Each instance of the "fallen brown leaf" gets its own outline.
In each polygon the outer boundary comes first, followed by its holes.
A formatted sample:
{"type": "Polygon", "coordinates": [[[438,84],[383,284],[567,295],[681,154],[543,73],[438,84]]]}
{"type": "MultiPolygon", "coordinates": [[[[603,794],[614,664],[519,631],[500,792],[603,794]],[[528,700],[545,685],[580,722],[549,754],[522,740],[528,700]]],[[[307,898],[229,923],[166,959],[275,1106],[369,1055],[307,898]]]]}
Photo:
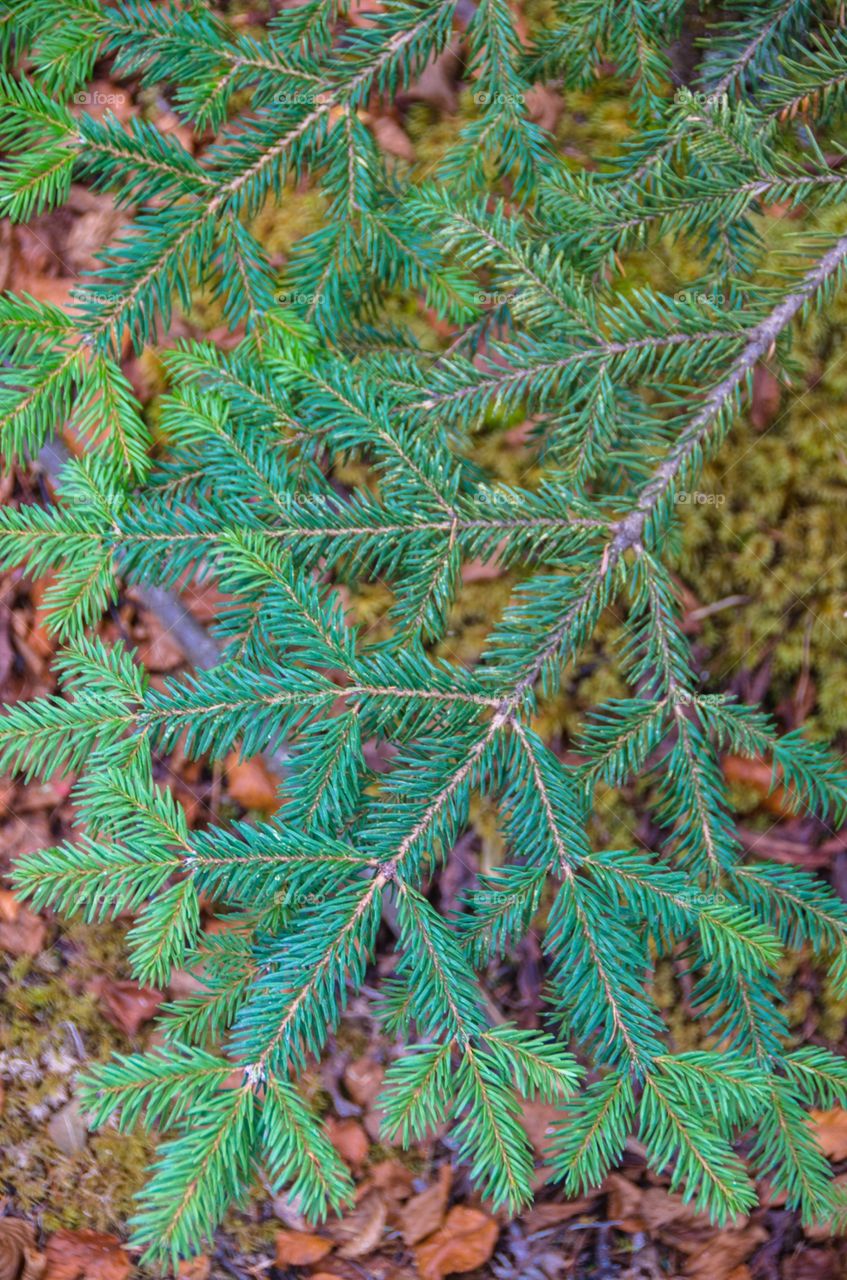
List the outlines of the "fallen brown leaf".
{"type": "Polygon", "coordinates": [[[19,1280],[42,1280],[46,1269],[46,1256],[36,1248],[26,1247],[24,1251],[24,1260],[22,1269],[19,1276],[19,1280]]]}
{"type": "Polygon", "coordinates": [[[155,121],[156,126],[163,134],[175,136],[187,151],[193,152],[195,148],[195,136],[193,130],[182,123],[176,113],[168,111],[158,115],[155,121]]]}
{"type": "Polygon", "coordinates": [[[382,1191],[388,1201],[398,1202],[408,1200],[412,1193],[413,1176],[410,1169],[395,1159],[386,1159],[378,1163],[369,1170],[368,1188],[375,1187],[382,1191]]]}
{"type": "Polygon", "coordinates": [[[364,1057],[349,1064],[343,1074],[343,1081],[348,1093],[354,1102],[366,1109],[372,1106],[382,1087],[385,1071],[384,1067],[369,1057],[364,1057]]]}
{"type": "Polygon", "coordinates": [[[171,972],[168,987],[168,994],[172,1000],[183,999],[209,990],[203,982],[196,973],[183,969],[178,969],[171,972]]]}
{"type": "Polygon", "coordinates": [[[16,287],[28,293],[39,301],[49,303],[67,310],[72,302],[72,290],[79,285],[75,278],[50,276],[40,275],[29,275],[24,278],[19,277],[16,281],[16,287]]]}
{"type": "MultiPolygon", "coordinates": [[[[103,192],[95,192],[79,184],[71,184],[66,210],[73,216],[62,237],[61,251],[63,263],[67,270],[77,276],[73,287],[85,289],[85,284],[77,278],[79,272],[92,272],[96,270],[98,262],[97,254],[104,244],[110,242],[127,220],[125,213],[116,207],[114,200],[103,192]]],[[[128,342],[122,340],[122,354],[129,350],[128,342]]]]}
{"type": "Polygon", "coordinates": [[[377,1188],[365,1194],[352,1212],[345,1216],[340,1223],[334,1224],[332,1231],[334,1238],[339,1246],[337,1252],[339,1257],[351,1259],[362,1257],[372,1252],[379,1245],[387,1220],[387,1206],[384,1196],[377,1188]]]}
{"type": "Polygon", "coordinates": [[[826,1249],[806,1249],[801,1246],[793,1253],[788,1266],[782,1273],[785,1280],[844,1280],[844,1270],[837,1251],[831,1247],[826,1249]]]}
{"type": "Polygon", "coordinates": [[[37,1252],[34,1229],[31,1224],[20,1218],[0,1218],[0,1280],[17,1280],[27,1263],[28,1256],[42,1258],[37,1252]]]}
{"type": "Polygon", "coordinates": [[[776,1190],[768,1177],[761,1177],[757,1182],[757,1193],[760,1207],[768,1209],[773,1208],[781,1208],[786,1205],[788,1196],[786,1190],[776,1190]]]}
{"type": "Polygon", "coordinates": [[[361,1124],[353,1118],[339,1120],[329,1116],[326,1126],[328,1135],[332,1144],[345,1162],[354,1167],[359,1167],[365,1162],[369,1148],[369,1141],[361,1124]]]}
{"type": "Polygon", "coordinates": [[[401,108],[408,103],[423,101],[443,113],[454,114],[458,107],[458,96],[456,84],[462,65],[460,54],[461,42],[459,38],[454,37],[448,47],[434,57],[426,64],[417,80],[398,93],[396,101],[401,108]]]}
{"type": "Polygon", "coordinates": [[[835,1160],[847,1159],[847,1110],[840,1108],[834,1108],[830,1110],[811,1110],[809,1113],[816,1137],[822,1149],[827,1156],[835,1160]]]}
{"type": "Polygon", "coordinates": [[[422,1192],[410,1199],[400,1215],[400,1225],[404,1241],[407,1246],[412,1246],[436,1232],[442,1225],[445,1216],[449,1194],[452,1182],[452,1171],[449,1165],[445,1164],[439,1168],[436,1182],[422,1192]]]}
{"type": "Polygon", "coordinates": [[[609,1218],[620,1222],[624,1232],[645,1232],[654,1234],[668,1228],[683,1225],[686,1230],[713,1230],[707,1214],[697,1214],[682,1198],[660,1187],[643,1188],[620,1174],[610,1174],[602,1187],[608,1193],[607,1214],[609,1218]]]}
{"type": "Polygon", "coordinates": [[[690,1280],[729,1280],[735,1271],[767,1237],[767,1231],[762,1226],[741,1218],[721,1229],[715,1228],[706,1214],[698,1213],[679,1196],[661,1187],[642,1187],[619,1174],[611,1174],[603,1185],[608,1194],[607,1213],[609,1218],[620,1222],[622,1229],[631,1234],[642,1233],[676,1249],[687,1256],[681,1275],[690,1280]]]}
{"type": "Polygon", "coordinates": [[[298,1266],[308,1265],[319,1261],[333,1249],[332,1241],[318,1235],[291,1230],[279,1230],[275,1240],[275,1263],[277,1267],[298,1266]]]}
{"type": "Polygon", "coordinates": [[[527,92],[525,96],[526,108],[531,119],[548,132],[554,132],[564,108],[564,102],[560,93],[541,83],[536,83],[527,92]]]}
{"type": "Polygon", "coordinates": [[[173,638],[163,627],[151,618],[148,625],[148,638],[139,644],[138,650],[139,660],[147,670],[154,672],[168,672],[173,670],[184,661],[185,655],[173,638]]]}
{"type": "Polygon", "coordinates": [[[211,1268],[211,1260],[206,1254],[200,1254],[194,1257],[181,1260],[177,1268],[177,1275],[180,1280],[208,1280],[211,1268]]]}
{"type": "Polygon", "coordinates": [[[381,150],[388,154],[393,155],[410,162],[414,162],[416,155],[415,149],[411,140],[400,125],[389,116],[381,116],[370,119],[370,124],[372,131],[381,150]]]}
{"type": "Polygon", "coordinates": [[[45,1280],[125,1280],[130,1271],[130,1261],[120,1242],[115,1236],[88,1230],[73,1231],[63,1229],[54,1233],[47,1242],[45,1280]]]}
{"type": "Polygon", "coordinates": [[[445,1276],[471,1271],[483,1265],[492,1256],[500,1230],[495,1220],[479,1210],[463,1206],[456,1206],[449,1213],[443,1226],[433,1236],[416,1246],[414,1251],[421,1280],[441,1280],[445,1276]]]}
{"type": "Polygon", "coordinates": [[[5,952],[14,956],[36,956],[43,948],[46,940],[47,928],[41,917],[21,904],[13,920],[0,922],[0,952],[5,952]]]}
{"type": "Polygon", "coordinates": [[[761,807],[772,813],[782,816],[792,816],[793,811],[789,802],[789,794],[783,786],[770,787],[773,774],[771,766],[764,760],[729,755],[722,758],[722,766],[724,774],[728,781],[741,783],[759,794],[761,807]]]}
{"type": "Polygon", "coordinates": [[[279,781],[271,772],[260,757],[242,760],[236,751],[226,757],[225,767],[230,798],[246,809],[259,811],[267,816],[277,811],[280,803],[277,792],[279,781]]]}
{"type": "Polygon", "coordinates": [[[561,1107],[553,1104],[536,1101],[528,1101],[523,1104],[521,1112],[521,1122],[537,1156],[541,1158],[547,1154],[554,1137],[554,1126],[561,1123],[566,1116],[561,1107]]]}
{"type": "Polygon", "coordinates": [[[530,1235],[584,1214],[595,1204],[596,1197],[581,1197],[568,1201],[537,1204],[524,1215],[523,1223],[526,1234],[530,1235]]]}
{"type": "Polygon", "coordinates": [[[691,1280],[736,1280],[736,1273],[759,1245],[768,1238],[768,1233],[763,1226],[751,1224],[740,1230],[716,1230],[697,1252],[691,1254],[684,1265],[683,1274],[691,1280]]]}
{"type": "MultiPolygon", "coordinates": [[[[29,852],[49,847],[54,843],[51,830],[43,811],[52,811],[68,799],[72,788],[70,781],[54,779],[42,783],[30,782],[16,795],[14,805],[15,816],[27,814],[26,824],[28,840],[24,842],[21,831],[16,832],[15,856],[20,856],[25,850],[29,852]]],[[[4,841],[3,852],[8,855],[9,851],[4,841]]]]}
{"type": "Polygon", "coordinates": [[[155,988],[141,985],[131,980],[115,980],[101,977],[93,986],[98,997],[106,1020],[129,1036],[135,1036],[144,1024],[152,1019],[165,998],[165,993],[155,988]]]}
{"type": "Polygon", "coordinates": [[[62,265],[56,263],[54,255],[55,238],[47,228],[55,229],[56,213],[33,220],[33,227],[21,225],[15,227],[13,238],[3,237],[7,259],[11,256],[11,262],[7,261],[4,272],[7,287],[12,283],[15,289],[26,289],[26,283],[29,277],[55,273],[56,268],[62,265]]]}
{"type": "Polygon", "coordinates": [[[28,673],[36,679],[41,681],[46,675],[46,666],[45,657],[39,650],[37,640],[32,634],[32,611],[29,607],[14,610],[12,622],[12,629],[15,640],[15,648],[28,673]]]}
{"type": "Polygon", "coordinates": [[[20,912],[20,903],[13,893],[9,890],[0,888],[0,922],[5,923],[14,923],[17,919],[20,912]]]}
{"type": "Polygon", "coordinates": [[[274,1216],[284,1223],[286,1227],[297,1232],[308,1232],[309,1224],[306,1218],[291,1202],[289,1192],[284,1192],[271,1199],[271,1205],[274,1216]]]}
{"type": "Polygon", "coordinates": [[[467,584],[480,581],[488,581],[495,580],[503,576],[504,570],[497,557],[496,549],[492,556],[484,560],[478,557],[462,564],[461,575],[463,583],[467,584]]]}

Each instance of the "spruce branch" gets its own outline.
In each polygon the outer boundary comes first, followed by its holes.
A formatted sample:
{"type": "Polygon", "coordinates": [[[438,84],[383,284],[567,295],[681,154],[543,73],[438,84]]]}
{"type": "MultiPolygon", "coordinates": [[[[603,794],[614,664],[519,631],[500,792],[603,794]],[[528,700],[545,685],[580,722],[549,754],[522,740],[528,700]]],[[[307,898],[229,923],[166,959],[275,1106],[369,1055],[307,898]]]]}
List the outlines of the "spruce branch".
{"type": "Polygon", "coordinates": [[[692,462],[704,455],[710,432],[720,433],[730,411],[737,406],[739,395],[752,376],[755,365],[769,355],[780,335],[819,293],[826,293],[832,286],[833,278],[841,275],[847,255],[847,236],[843,236],[806,272],[800,287],[781,300],[766,318],[754,327],[743,349],[724,378],[711,390],[669,453],[643,488],[633,511],[622,520],[610,543],[609,561],[613,560],[629,548],[640,549],[645,530],[654,512],[692,462]]]}
{"type": "Polygon", "coordinates": [[[845,185],[822,136],[846,111],[843,38],[807,0],[750,0],[731,23],[707,14],[701,82],[715,93],[670,92],[667,50],[680,31],[682,6],[580,0],[522,41],[502,0],[461,10],[454,0],[399,0],[358,28],[332,0],[310,0],[245,33],[203,6],[42,2],[36,14],[17,2],[0,34],[4,208],[16,218],[62,204],[72,181],[112,194],[127,212],[126,224],[69,313],[25,297],[0,299],[0,444],[11,459],[34,453],[64,423],[85,449],[58,468],[55,505],[9,507],[0,514],[0,560],[50,577],[48,625],[62,640],[59,693],[10,708],[0,722],[0,765],[73,774],[79,835],[27,859],[15,873],[23,894],[96,920],[132,909],[128,946],[135,973],[162,984],[176,965],[199,975],[203,990],[163,1011],[164,1048],[95,1067],[84,1092],[98,1122],[168,1129],[135,1228],[149,1259],[196,1252],[260,1167],[314,1221],[349,1202],[351,1181],[296,1085],[343,1018],[351,993],[379,982],[386,1029],[398,1039],[383,1098],[387,1136],[409,1143],[446,1121],[481,1193],[513,1210],[531,1198],[536,1160],[521,1121],[521,1097],[563,1101],[569,1112],[548,1162],[570,1195],[599,1183],[637,1132],[652,1167],[719,1222],[751,1209],[756,1192],[735,1144],[750,1131],[751,1163],[812,1220],[833,1212],[829,1165],[809,1129],[805,1109],[847,1097],[842,1060],[820,1048],[792,1050],[779,965],[801,945],[842,990],[847,974],[847,916],[836,895],[808,873],[747,859],[737,837],[721,753],[768,759],[784,805],[839,825],[847,812],[847,771],[825,746],[722,693],[706,693],[673,581],[678,502],[727,434],[758,366],[787,350],[791,325],[825,308],[843,279],[847,237],[801,241],[806,274],[767,259],[756,215],[774,200],[832,227],[845,185]],[[386,161],[372,128],[375,104],[398,97],[447,45],[460,25],[475,101],[434,179],[386,161]],[[582,173],[529,118],[526,93],[539,79],[588,88],[603,57],[631,79],[634,135],[616,158],[582,173]],[[156,784],[157,761],[176,747],[202,762],[239,752],[284,761],[277,813],[192,829],[174,794],[156,784]],[[87,637],[126,585],[175,626],[193,670],[150,686],[132,652],[87,637]],[[155,416],[135,401],[117,359],[127,332],[139,349],[191,305],[202,284],[232,340],[182,340],[162,357],[169,390],[155,416]],[[196,135],[191,149],[146,120],[95,119],[66,105],[99,63],[168,100],[196,135]],[[485,989],[487,965],[509,965],[529,929],[541,933],[548,1031],[508,1025],[485,989]],[[483,804],[495,812],[504,852],[445,918],[433,905],[432,882],[483,804]],[[448,657],[470,562],[495,560],[510,596],[470,668],[448,657]],[[293,246],[281,281],[259,239],[266,212],[306,180],[320,194],[320,223],[293,246]],[[705,1048],[676,1054],[654,990],[656,964],[682,955],[705,1048]],[[588,711],[582,732],[554,751],[543,726],[563,723],[562,692],[600,662],[613,666],[624,693],[588,711]],[[604,789],[634,786],[654,848],[596,848],[604,789]],[[699,266],[683,297],[623,280],[633,254],[664,255],[671,236],[699,266]],[[521,419],[531,419],[529,479],[500,484],[480,440],[521,419]],[[226,600],[209,636],[190,622],[173,590],[213,578],[226,600]],[[396,939],[394,975],[370,977],[384,921],[396,939]],[[203,896],[226,906],[231,929],[211,937],[200,927],[203,896]],[[423,337],[406,315],[414,295],[447,327],[423,337]],[[800,106],[808,118],[799,160],[787,126],[800,106]]]}

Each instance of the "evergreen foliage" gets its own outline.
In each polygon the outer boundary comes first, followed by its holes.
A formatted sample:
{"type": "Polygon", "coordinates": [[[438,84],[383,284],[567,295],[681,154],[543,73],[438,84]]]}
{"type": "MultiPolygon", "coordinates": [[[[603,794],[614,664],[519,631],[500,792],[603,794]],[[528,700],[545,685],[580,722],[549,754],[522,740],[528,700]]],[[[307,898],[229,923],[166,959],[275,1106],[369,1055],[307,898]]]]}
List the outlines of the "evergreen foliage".
{"type": "Polygon", "coordinates": [[[818,878],[741,856],[720,764],[721,750],[768,760],[791,805],[836,826],[847,819],[847,768],[824,747],[700,680],[670,573],[686,499],[740,410],[758,363],[789,359],[791,327],[823,309],[847,273],[843,148],[847,46],[835,11],[811,0],[758,0],[711,13],[692,85],[674,89],[668,51],[686,22],[680,0],[564,0],[524,47],[507,0],[392,0],[363,28],[349,25],[344,2],[313,0],[278,11],[261,34],[236,30],[202,2],[6,0],[2,31],[0,207],[14,220],[63,204],[72,181],[108,192],[133,214],[68,313],[27,296],[0,298],[0,444],[9,462],[32,456],[67,419],[88,448],[64,469],[56,505],[0,512],[1,561],[51,575],[50,624],[63,639],[63,694],[9,708],[0,725],[0,767],[73,774],[82,835],[20,862],[16,884],[36,902],[97,919],[132,908],[131,959],[138,978],[164,984],[174,966],[200,971],[205,990],[165,1011],[165,1048],[117,1059],[89,1074],[83,1095],[97,1122],[168,1130],[135,1225],[149,1258],[195,1251],[261,1168],[313,1220],[349,1200],[350,1178],[296,1085],[365,979],[384,917],[396,930],[397,969],[383,989],[382,1016],[405,1047],[387,1073],[385,1136],[407,1143],[450,1117],[459,1154],[485,1197],[514,1209],[531,1198],[533,1153],[520,1121],[520,1097],[568,1102],[549,1163],[569,1194],[597,1184],[635,1133],[652,1164],[719,1223],[752,1206],[760,1174],[809,1220],[837,1220],[845,1212],[805,1117],[808,1106],[847,1105],[847,1064],[824,1049],[792,1049],[778,975],[784,953],[806,945],[847,991],[847,908],[818,878]],[[219,622],[220,664],[152,689],[129,648],[106,649],[90,632],[123,583],[177,584],[212,574],[232,601],[219,622]],[[407,87],[461,29],[474,114],[434,177],[386,161],[371,130],[369,108],[407,87]],[[278,815],[195,832],[154,766],[179,741],[196,757],[288,749],[278,815]],[[525,95],[540,78],[578,87],[609,60],[631,81],[634,133],[620,155],[578,171],[529,117],[525,95]],[[610,612],[624,617],[628,640],[615,655],[632,693],[595,708],[567,764],[539,736],[537,716],[610,612]],[[156,442],[118,362],[125,335],[141,350],[202,285],[219,301],[236,339],[226,350],[192,340],[163,353],[171,386],[156,442]],[[465,561],[496,556],[518,581],[474,671],[452,661],[443,646],[465,561]],[[509,854],[446,920],[426,896],[431,879],[468,825],[474,796],[496,805],[509,854]],[[484,990],[485,968],[543,929],[548,981],[545,1030],[498,1024],[484,990]],[[88,114],[84,88],[104,59],[114,75],[164,93],[201,142],[199,157],[149,122],[88,114]],[[279,280],[250,223],[308,173],[324,195],[324,224],[301,240],[279,280]],[[660,839],[653,849],[598,849],[591,814],[601,787],[640,779],[660,839]],[[530,416],[544,478],[533,488],[497,486],[474,460],[475,433],[530,416]],[[658,960],[683,953],[706,1048],[676,1053],[651,989],[658,960]],[[676,296],[633,285],[624,268],[671,236],[685,240],[702,273],[676,296]],[[375,642],[348,621],[339,585],[380,581],[395,593],[389,634],[375,642]],[[760,213],[775,204],[809,210],[811,226],[782,260],[770,253],[760,213]],[[419,291],[455,335],[445,350],[418,342],[396,302],[419,291]],[[229,907],[230,932],[207,938],[200,929],[201,894],[229,907]],[[390,766],[376,774],[363,749],[372,738],[390,743],[390,766]]]}

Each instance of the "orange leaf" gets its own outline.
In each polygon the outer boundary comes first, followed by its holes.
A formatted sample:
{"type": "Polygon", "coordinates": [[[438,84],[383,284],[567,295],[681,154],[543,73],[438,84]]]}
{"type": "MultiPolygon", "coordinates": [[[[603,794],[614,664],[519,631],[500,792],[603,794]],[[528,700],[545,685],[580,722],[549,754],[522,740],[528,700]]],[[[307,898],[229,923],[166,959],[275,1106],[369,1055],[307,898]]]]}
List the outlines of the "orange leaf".
{"type": "Polygon", "coordinates": [[[89,1230],[72,1231],[63,1229],[56,1232],[49,1239],[46,1248],[47,1266],[43,1280],[126,1280],[130,1271],[130,1261],[119,1240],[114,1236],[89,1230]]]}
{"type": "Polygon", "coordinates": [[[381,1191],[386,1200],[395,1203],[408,1200],[411,1195],[414,1178],[411,1170],[397,1159],[386,1159],[375,1164],[369,1171],[369,1177],[366,1183],[361,1184],[362,1188],[368,1190],[374,1187],[381,1191]]]}
{"type": "Polygon", "coordinates": [[[371,129],[381,150],[386,153],[393,155],[410,162],[414,162],[416,155],[413,143],[399,124],[388,116],[381,116],[371,119],[371,129]]]}
{"type": "Polygon", "coordinates": [[[20,903],[12,892],[6,889],[0,889],[0,920],[4,923],[14,923],[18,918],[20,911],[20,903]]]}
{"type": "Polygon", "coordinates": [[[560,93],[539,82],[534,84],[527,92],[525,96],[525,105],[531,119],[549,132],[554,132],[564,109],[564,101],[560,93]]]}
{"type": "Polygon", "coordinates": [[[783,787],[778,785],[771,789],[773,771],[770,764],[764,760],[728,755],[723,757],[722,764],[724,775],[729,782],[736,782],[758,793],[761,807],[780,816],[793,816],[794,811],[790,804],[791,794],[783,787]]]}
{"type": "Polygon", "coordinates": [[[471,1271],[483,1265],[492,1256],[500,1230],[496,1221],[481,1211],[463,1206],[456,1206],[450,1211],[442,1228],[414,1249],[421,1280],[441,1280],[444,1276],[471,1271]]]}
{"type": "Polygon", "coordinates": [[[275,1262],[277,1267],[302,1266],[317,1262],[328,1254],[332,1248],[332,1242],[318,1235],[292,1230],[283,1229],[276,1234],[276,1253],[275,1262]]]}
{"type": "Polygon", "coordinates": [[[830,1110],[811,1110],[809,1114],[814,1128],[816,1138],[825,1154],[835,1160],[847,1159],[847,1110],[840,1108],[834,1108],[830,1110]]]}
{"type": "MultiPolygon", "coordinates": [[[[6,952],[14,956],[36,956],[43,948],[46,938],[47,928],[41,917],[23,906],[19,906],[12,920],[0,919],[0,952],[6,952]]],[[[11,910],[7,902],[7,912],[11,910]]]]}
{"type": "Polygon", "coordinates": [[[279,807],[280,802],[277,794],[278,780],[270,771],[260,756],[242,760],[236,751],[228,755],[225,763],[229,795],[232,800],[249,810],[256,810],[267,815],[274,813],[279,807]]]}
{"type": "Polygon", "coordinates": [[[327,1122],[327,1132],[332,1144],[345,1162],[354,1167],[362,1165],[367,1157],[369,1146],[368,1138],[361,1124],[353,1118],[337,1120],[330,1116],[327,1122]]]}
{"type": "Polygon", "coordinates": [[[557,1105],[536,1101],[528,1101],[523,1104],[521,1118],[522,1124],[538,1157],[548,1157],[554,1138],[555,1126],[566,1119],[566,1113],[557,1105]]]}
{"type": "Polygon", "coordinates": [[[372,1189],[360,1200],[355,1209],[333,1228],[333,1235],[338,1245],[338,1257],[351,1259],[362,1257],[372,1252],[380,1244],[387,1219],[387,1205],[382,1193],[377,1189],[372,1189]]]}
{"type": "Polygon", "coordinates": [[[178,1265],[177,1270],[178,1280],[208,1280],[211,1268],[211,1259],[206,1255],[200,1254],[194,1257],[181,1260],[178,1265]]]}
{"type": "Polygon", "coordinates": [[[700,1247],[686,1259],[684,1274],[691,1280],[745,1280],[750,1274],[745,1264],[756,1248],[768,1238],[766,1230],[760,1225],[752,1223],[742,1229],[713,1230],[705,1239],[700,1247]]]}
{"type": "Polygon", "coordinates": [[[409,1246],[416,1244],[439,1229],[443,1223],[452,1180],[452,1170],[448,1164],[443,1164],[439,1170],[437,1181],[425,1190],[408,1201],[400,1215],[401,1229],[404,1241],[409,1246]]]}
{"type": "Polygon", "coordinates": [[[140,985],[134,981],[114,980],[102,978],[94,986],[95,992],[99,997],[104,1016],[114,1026],[129,1036],[135,1036],[143,1024],[152,1019],[165,998],[164,993],[152,987],[140,985]]]}

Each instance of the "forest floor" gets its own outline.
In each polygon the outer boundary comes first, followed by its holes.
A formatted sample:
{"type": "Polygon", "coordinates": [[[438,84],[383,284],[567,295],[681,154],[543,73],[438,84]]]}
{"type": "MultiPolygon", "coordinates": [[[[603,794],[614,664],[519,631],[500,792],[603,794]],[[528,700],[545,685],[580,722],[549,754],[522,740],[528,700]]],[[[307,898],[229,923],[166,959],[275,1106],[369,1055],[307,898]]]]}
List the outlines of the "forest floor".
{"type": "MultiPolygon", "coordinates": [[[[356,1182],[356,1204],[344,1217],[314,1231],[259,1185],[249,1203],[230,1213],[210,1252],[180,1270],[187,1280],[217,1277],[330,1280],[436,1280],[454,1274],[510,1280],[659,1280],[836,1280],[847,1275],[847,1242],[808,1229],[763,1185],[759,1210],[719,1230],[668,1191],[668,1180],[648,1172],[638,1141],[629,1141],[621,1166],[594,1195],[571,1201],[539,1175],[535,1205],[517,1217],[490,1213],[472,1191],[445,1133],[404,1153],[381,1143],[376,1099],[384,1071],[396,1048],[374,1021],[367,988],[350,1008],[324,1059],[305,1082],[356,1182]]],[[[96,927],[32,910],[14,897],[7,875],[16,859],[75,834],[70,778],[28,784],[0,777],[0,1212],[0,1280],[122,1280],[137,1263],[126,1243],[133,1199],[152,1154],[148,1140],[111,1129],[91,1133],[74,1097],[74,1076],[90,1062],[156,1044],[155,1012],[166,1001],[198,989],[195,976],[177,972],[168,990],[140,987],[130,976],[123,941],[130,919],[96,927]]],[[[805,718],[843,747],[847,723],[847,662],[843,618],[847,573],[839,548],[847,490],[847,459],[832,416],[847,387],[847,371],[822,373],[825,358],[847,329],[847,306],[840,303],[797,349],[804,380],[773,373],[758,376],[752,408],[708,473],[721,502],[687,513],[678,577],[699,659],[718,687],[764,702],[788,729],[805,718]]],[[[68,208],[19,228],[0,224],[0,286],[61,304],[123,219],[103,197],[74,186],[68,208]]],[[[739,809],[742,841],[768,857],[821,871],[847,899],[847,830],[831,833],[782,813],[760,769],[730,758],[723,762],[739,809]]],[[[54,691],[54,643],[43,626],[45,582],[9,572],[0,581],[0,699],[9,703],[54,691]]],[[[244,815],[268,816],[276,807],[278,781],[260,759],[206,765],[176,751],[159,764],[195,826],[244,815]]],[[[426,163],[456,126],[462,106],[454,62],[445,57],[404,105],[373,122],[380,144],[402,163],[426,163]]],[[[532,109],[578,163],[617,147],[625,135],[625,89],[611,79],[591,95],[539,91],[532,109]]],[[[129,590],[100,625],[103,639],[131,642],[156,683],[191,666],[178,637],[129,590]]],[[[803,957],[784,974],[797,1041],[847,1048],[844,1007],[803,957]]],[[[471,662],[512,581],[493,565],[466,565],[463,599],[452,630],[451,651],[471,662]]],[[[517,955],[488,974],[488,992],[503,1014],[524,1026],[538,1025],[542,960],[532,935],[517,955]]],[[[561,754],[584,706],[621,691],[604,667],[602,634],[594,654],[570,680],[544,727],[561,754]]],[[[450,910],[474,869],[497,864],[498,837],[483,810],[432,890],[442,909],[450,910]]],[[[259,216],[260,232],[283,266],[287,246],[315,217],[315,197],[301,189],[285,212],[259,216]]],[[[507,481],[527,472],[524,423],[480,441],[478,460],[507,481]]],[[[609,794],[597,838],[652,841],[635,793],[609,794]]],[[[681,969],[670,963],[656,977],[680,1049],[698,1044],[681,969]]],[[[36,466],[0,478],[1,502],[49,501],[50,478],[36,466]]],[[[644,257],[643,278],[673,290],[696,273],[670,246],[644,257]]],[[[125,371],[154,420],[162,385],[155,353],[125,359],[125,371]]],[[[814,1123],[837,1171],[847,1170],[847,1110],[815,1114],[814,1123]]],[[[168,341],[185,334],[230,340],[200,299],[194,313],[176,320],[168,341]]],[[[183,601],[203,627],[212,623],[222,600],[211,583],[185,591],[183,601]]],[[[523,1117],[539,1156],[560,1113],[547,1105],[530,1104],[523,1117]]],[[[163,103],[126,93],[118,110],[181,127],[163,103]]],[[[378,629],[388,599],[370,590],[350,597],[351,612],[378,629]]],[[[382,935],[376,973],[390,968],[392,938],[382,935]]],[[[225,931],[228,921],[207,902],[205,928],[225,931]]],[[[786,232],[780,210],[772,210],[773,234],[786,232]]],[[[412,299],[409,314],[425,324],[423,304],[412,299]]]]}

